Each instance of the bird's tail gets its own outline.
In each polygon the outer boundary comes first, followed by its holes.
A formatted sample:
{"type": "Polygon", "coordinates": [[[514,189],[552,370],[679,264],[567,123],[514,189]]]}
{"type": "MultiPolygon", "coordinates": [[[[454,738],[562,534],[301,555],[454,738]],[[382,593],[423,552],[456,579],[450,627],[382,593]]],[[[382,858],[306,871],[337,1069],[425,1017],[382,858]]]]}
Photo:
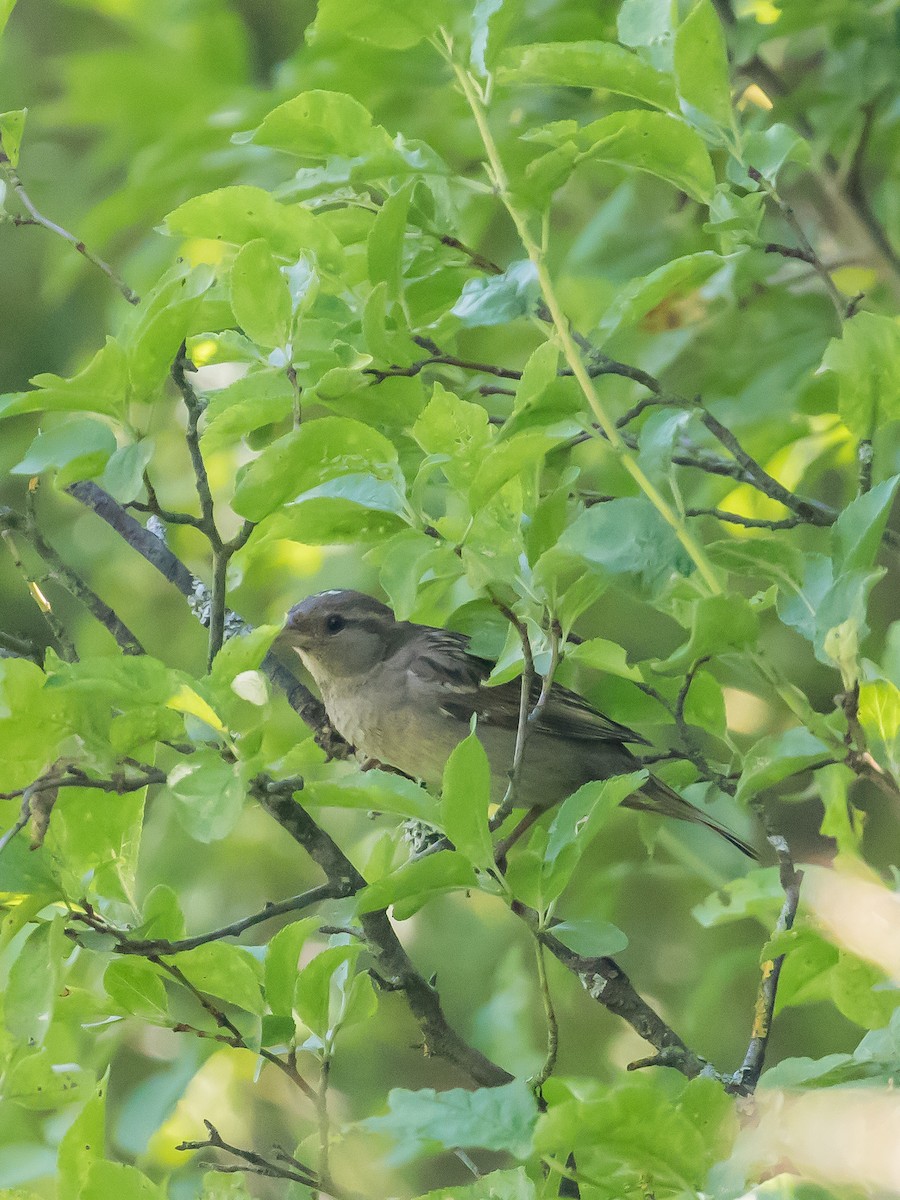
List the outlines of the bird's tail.
{"type": "Polygon", "coordinates": [[[640,791],[623,802],[625,806],[652,811],[679,819],[704,825],[718,834],[750,858],[759,862],[759,853],[751,846],[726,827],[696,807],[662,781],[651,775],[640,791]]]}

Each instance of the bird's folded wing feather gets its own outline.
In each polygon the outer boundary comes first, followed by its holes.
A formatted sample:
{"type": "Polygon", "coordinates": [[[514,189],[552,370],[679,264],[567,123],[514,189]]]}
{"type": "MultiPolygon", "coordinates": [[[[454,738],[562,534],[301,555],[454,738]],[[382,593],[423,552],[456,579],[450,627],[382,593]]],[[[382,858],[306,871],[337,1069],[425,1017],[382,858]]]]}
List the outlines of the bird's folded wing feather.
{"type": "MultiPolygon", "coordinates": [[[[469,639],[464,635],[441,630],[429,631],[413,644],[407,644],[402,653],[406,660],[405,664],[412,692],[440,690],[440,707],[449,715],[467,723],[475,712],[479,720],[500,728],[515,730],[518,725],[521,690],[521,680],[513,680],[495,687],[486,686],[493,664],[470,653],[468,649],[469,639]]],[[[582,696],[555,683],[535,728],[537,732],[570,739],[648,744],[647,740],[627,727],[608,718],[591,706],[582,696]]],[[[533,681],[530,699],[530,709],[538,702],[543,681],[538,675],[533,681]]]]}

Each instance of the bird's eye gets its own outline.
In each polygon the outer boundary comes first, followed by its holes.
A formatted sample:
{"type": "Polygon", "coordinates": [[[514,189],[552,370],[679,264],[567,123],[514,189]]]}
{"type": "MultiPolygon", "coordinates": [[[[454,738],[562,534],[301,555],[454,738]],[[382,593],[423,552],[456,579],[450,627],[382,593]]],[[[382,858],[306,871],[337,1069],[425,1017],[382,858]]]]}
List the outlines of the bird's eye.
{"type": "Polygon", "coordinates": [[[332,614],[326,618],[325,624],[327,632],[331,634],[335,634],[339,632],[345,627],[346,623],[345,618],[338,614],[332,614]]]}

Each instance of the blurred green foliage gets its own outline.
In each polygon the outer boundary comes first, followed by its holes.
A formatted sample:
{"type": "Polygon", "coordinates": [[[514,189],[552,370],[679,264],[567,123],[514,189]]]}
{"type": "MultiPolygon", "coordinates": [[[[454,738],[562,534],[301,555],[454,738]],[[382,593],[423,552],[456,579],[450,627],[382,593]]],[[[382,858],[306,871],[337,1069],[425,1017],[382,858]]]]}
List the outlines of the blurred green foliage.
{"type": "Polygon", "coordinates": [[[794,929],[772,933],[785,896],[776,866],[749,866],[707,830],[619,810],[629,779],[583,789],[512,852],[504,881],[492,874],[484,757],[471,738],[452,757],[440,803],[406,779],[329,760],[260,667],[288,606],[314,591],[346,585],[384,595],[400,617],[463,630],[506,680],[523,671],[522,639],[491,600],[515,610],[542,673],[551,660],[554,621],[568,639],[558,677],[675,756],[658,771],[690,799],[762,846],[760,807],[801,863],[834,863],[891,906],[896,888],[900,647],[891,510],[899,474],[897,12],[888,4],[753,0],[310,2],[279,0],[0,0],[0,422],[0,793],[0,1197],[75,1200],[316,1195],[307,1167],[323,1175],[323,1195],[531,1200],[570,1194],[573,1170],[583,1198],[753,1195],[798,1200],[900,1190],[874,1138],[831,1160],[860,1103],[889,1105],[899,1061],[894,922],[878,945],[802,903],[794,929]],[[368,881],[363,890],[170,955],[116,954],[116,934],[178,942],[320,885],[321,871],[248,795],[259,774],[305,780],[299,797],[368,881]],[[665,1066],[625,1075],[648,1047],[536,943],[514,910],[523,903],[561,921],[559,940],[581,955],[615,954],[640,992],[714,1072],[692,1080],[665,1066]],[[516,1079],[492,1089],[428,1051],[402,991],[386,987],[356,926],[383,908],[459,1035],[516,1079]],[[64,488],[89,479],[152,527],[207,585],[215,572],[195,475],[202,456],[221,537],[216,588],[193,605],[64,488]],[[755,1133],[739,1129],[739,1104],[722,1086],[747,1049],[761,964],[785,954],[755,1133]],[[235,1155],[177,1149],[208,1137],[202,1122],[289,1174],[216,1174],[235,1155]],[[66,565],[116,612],[147,653],[120,653],[108,618],[74,599],[66,565]],[[198,616],[221,611],[226,604],[253,626],[213,655],[198,616]],[[447,833],[457,849],[409,861],[410,819],[447,833]],[[545,979],[559,1028],[559,1057],[537,1096],[531,1084],[546,1059],[545,979]],[[187,407],[170,371],[183,342],[192,361],[187,407]],[[821,1099],[818,1148],[802,1140],[802,1106],[821,1099]],[[15,834],[23,799],[32,804],[31,827],[15,834]]]}

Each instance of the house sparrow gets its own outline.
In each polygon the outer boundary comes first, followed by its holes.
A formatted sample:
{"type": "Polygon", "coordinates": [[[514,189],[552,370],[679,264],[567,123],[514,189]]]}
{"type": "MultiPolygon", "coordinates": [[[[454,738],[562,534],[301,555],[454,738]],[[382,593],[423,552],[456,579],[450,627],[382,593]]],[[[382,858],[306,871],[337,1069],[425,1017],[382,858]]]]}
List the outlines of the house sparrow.
{"type": "MultiPolygon", "coordinates": [[[[440,790],[444,766],[453,748],[469,733],[472,714],[477,714],[476,731],[492,767],[492,799],[499,804],[506,791],[513,761],[521,693],[519,679],[494,687],[485,686],[493,664],[471,653],[466,635],[397,619],[386,604],[355,590],[334,590],[311,596],[290,609],[280,638],[295,651],[316,682],[331,723],[358,753],[423,781],[430,790],[440,790]]],[[[579,695],[554,683],[546,704],[527,739],[516,795],[518,806],[542,810],[562,801],[586,782],[632,772],[641,765],[625,744],[649,744],[637,733],[601,714],[579,695]]],[[[692,805],[653,775],[623,805],[705,825],[754,859],[757,853],[737,836],[692,805]]],[[[531,705],[536,704],[543,680],[535,679],[531,705]]]]}

